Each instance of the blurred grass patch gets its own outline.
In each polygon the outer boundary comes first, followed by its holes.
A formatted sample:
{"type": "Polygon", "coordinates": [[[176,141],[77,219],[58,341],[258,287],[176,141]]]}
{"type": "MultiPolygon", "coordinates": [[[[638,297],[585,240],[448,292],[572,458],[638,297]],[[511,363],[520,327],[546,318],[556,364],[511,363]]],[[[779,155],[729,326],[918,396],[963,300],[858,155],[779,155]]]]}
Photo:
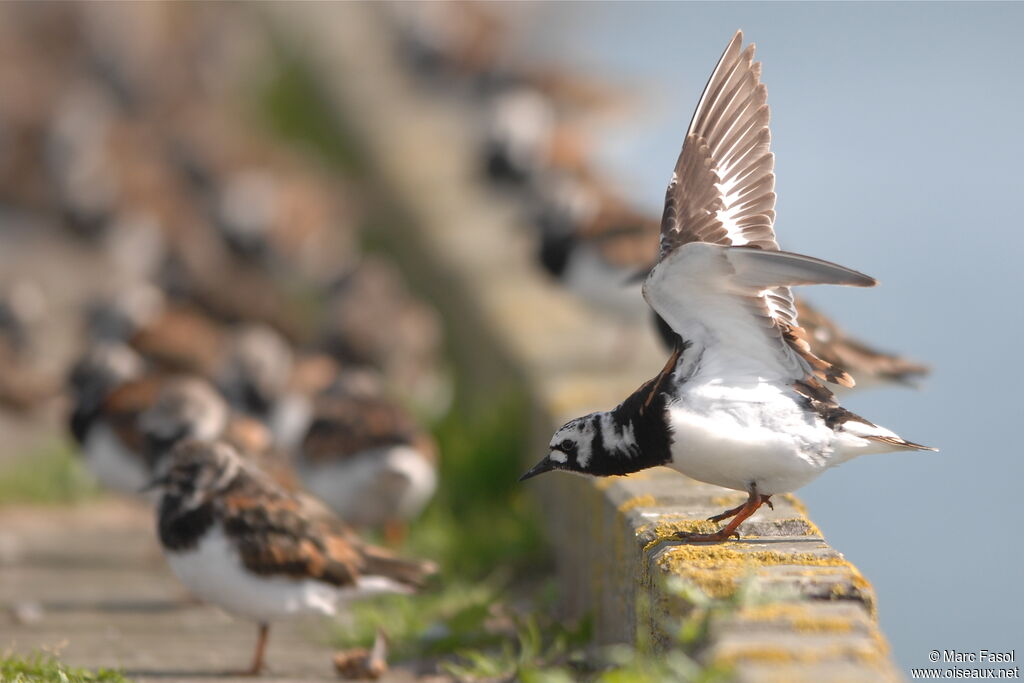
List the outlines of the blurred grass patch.
{"type": "Polygon", "coordinates": [[[42,653],[36,653],[26,656],[0,656],[0,682],[9,683],[127,683],[128,679],[115,670],[103,669],[93,672],[85,669],[69,667],[61,663],[51,655],[42,653]]]}
{"type": "Polygon", "coordinates": [[[40,503],[53,504],[81,502],[100,496],[100,489],[85,469],[78,455],[67,441],[55,441],[0,466],[0,503],[40,503]]]}
{"type": "Polygon", "coordinates": [[[361,154],[357,146],[338,124],[340,114],[331,106],[316,80],[314,74],[295,52],[284,45],[277,44],[275,68],[259,86],[255,97],[258,109],[270,129],[280,136],[306,149],[336,169],[352,177],[360,177],[365,167],[361,154]]]}

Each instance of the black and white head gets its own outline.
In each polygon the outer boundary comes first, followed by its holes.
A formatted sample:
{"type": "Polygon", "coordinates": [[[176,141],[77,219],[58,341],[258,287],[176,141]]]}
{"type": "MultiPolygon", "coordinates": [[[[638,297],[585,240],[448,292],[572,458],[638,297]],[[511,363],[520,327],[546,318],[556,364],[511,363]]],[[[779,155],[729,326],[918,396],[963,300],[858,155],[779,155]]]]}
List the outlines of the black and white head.
{"type": "Polygon", "coordinates": [[[601,427],[601,414],[596,413],[571,420],[556,431],[549,444],[549,452],[544,458],[519,479],[522,481],[552,470],[563,470],[583,474],[598,474],[595,470],[595,460],[607,457],[603,443],[603,431],[601,427]]]}
{"type": "Polygon", "coordinates": [[[228,400],[238,408],[248,413],[259,416],[265,416],[286,391],[292,372],[294,355],[287,341],[277,332],[268,326],[255,324],[242,327],[233,336],[225,365],[221,374],[220,384],[228,400]]]}
{"type": "Polygon", "coordinates": [[[96,344],[87,350],[71,369],[68,379],[68,386],[76,406],[83,408],[96,407],[114,389],[124,383],[141,377],[145,370],[145,362],[133,349],[121,343],[106,342],[96,344]]]}
{"type": "Polygon", "coordinates": [[[267,256],[270,249],[270,235],[279,211],[278,185],[272,174],[264,169],[245,169],[229,177],[223,185],[215,207],[215,226],[227,246],[239,257],[247,259],[258,259],[267,256]]]}
{"type": "Polygon", "coordinates": [[[156,474],[146,489],[161,493],[165,506],[171,500],[177,510],[192,510],[208,503],[219,494],[228,489],[245,466],[241,458],[232,446],[222,441],[185,440],[176,445],[158,466],[156,474]]]}
{"type": "Polygon", "coordinates": [[[219,393],[205,380],[192,377],[183,377],[170,380],[161,390],[155,402],[139,417],[139,427],[145,439],[148,455],[156,461],[169,452],[171,448],[180,442],[188,439],[207,440],[217,439],[226,428],[229,417],[229,408],[219,393]]]}

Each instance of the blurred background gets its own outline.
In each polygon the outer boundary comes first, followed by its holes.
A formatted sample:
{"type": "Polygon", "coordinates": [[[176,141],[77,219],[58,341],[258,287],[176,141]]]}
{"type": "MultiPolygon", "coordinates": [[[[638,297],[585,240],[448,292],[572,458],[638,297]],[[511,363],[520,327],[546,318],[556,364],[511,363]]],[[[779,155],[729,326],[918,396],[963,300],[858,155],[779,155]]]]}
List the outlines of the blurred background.
{"type": "MultiPolygon", "coordinates": [[[[425,98],[457,108],[476,153],[477,180],[504,206],[514,205],[536,256],[537,275],[553,279],[624,328],[651,326],[638,294],[622,284],[653,257],[663,195],[693,108],[720,53],[737,28],[756,44],[771,107],[778,196],[776,229],[782,248],[836,261],[879,278],[875,290],[818,289],[799,293],[838,326],[816,328],[866,388],[841,397],[845,406],[941,453],[874,455],[829,473],[798,493],[827,537],[876,586],[882,627],[903,666],[924,666],[930,650],[1010,650],[1024,631],[1019,578],[1024,550],[1013,539],[1021,501],[1013,483],[1024,469],[1012,447],[1021,412],[1013,396],[1020,313],[1013,300],[1023,243],[1015,201],[1024,189],[1021,58],[1015,42],[1024,6],[1014,3],[398,3],[382,5],[398,66],[425,98]]],[[[389,240],[411,228],[381,194],[358,145],[323,102],[316,73],[256,6],[66,4],[0,6],[0,488],[0,511],[43,505],[99,506],[112,494],[80,454],[87,444],[67,428],[68,416],[90,400],[70,376],[99,347],[131,350],[150,373],[171,371],[199,376],[264,434],[270,460],[292,470],[311,457],[310,425],[340,398],[379,401],[405,426],[402,439],[431,439],[438,485],[432,499],[404,517],[362,521],[370,535],[442,562],[445,589],[418,602],[372,604],[330,635],[335,647],[366,644],[384,623],[404,656],[421,662],[539,631],[570,643],[586,642],[585,625],[560,625],[543,609],[555,601],[536,511],[515,481],[524,458],[526,411],[520,386],[501,385],[485,400],[451,351],[452,326],[389,256],[389,240]]],[[[0,552],[24,541],[10,525],[0,532],[0,552]]],[[[30,622],[37,604],[16,601],[5,606],[30,622]]],[[[149,532],[145,509],[123,512],[149,532]]]]}

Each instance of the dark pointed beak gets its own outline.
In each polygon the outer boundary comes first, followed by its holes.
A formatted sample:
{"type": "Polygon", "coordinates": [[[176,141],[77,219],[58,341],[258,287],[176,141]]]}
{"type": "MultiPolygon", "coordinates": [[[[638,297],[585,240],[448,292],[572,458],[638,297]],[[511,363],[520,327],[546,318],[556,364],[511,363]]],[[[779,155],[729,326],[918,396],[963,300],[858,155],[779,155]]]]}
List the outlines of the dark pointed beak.
{"type": "Polygon", "coordinates": [[[524,481],[549,471],[556,469],[556,463],[546,456],[532,468],[519,478],[520,482],[524,481]]]}

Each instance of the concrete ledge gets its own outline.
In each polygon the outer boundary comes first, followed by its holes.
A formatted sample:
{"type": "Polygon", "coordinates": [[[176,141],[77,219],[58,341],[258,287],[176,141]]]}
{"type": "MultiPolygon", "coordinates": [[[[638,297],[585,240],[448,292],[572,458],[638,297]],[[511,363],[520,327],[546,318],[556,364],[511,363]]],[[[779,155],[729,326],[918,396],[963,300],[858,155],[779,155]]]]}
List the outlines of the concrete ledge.
{"type": "MultiPolygon", "coordinates": [[[[414,87],[398,67],[378,8],[363,4],[290,6],[276,3],[265,8],[294,49],[301,50],[321,79],[332,104],[364,147],[378,183],[414,222],[392,238],[399,258],[415,281],[449,318],[459,359],[484,396],[507,384],[523,384],[532,403],[537,458],[555,428],[567,418],[614,405],[661,368],[665,358],[646,329],[628,338],[630,354],[613,356],[624,334],[542,277],[532,263],[530,238],[513,204],[479,186],[470,117],[455,103],[436,99],[414,87]]],[[[666,617],[685,615],[692,605],[666,589],[666,579],[675,576],[715,598],[733,594],[740,585],[759,594],[759,601],[712,620],[703,658],[732,666],[738,680],[900,680],[874,619],[874,593],[859,571],[828,545],[797,499],[786,495],[742,527],[744,542],[712,546],[686,546],[670,539],[673,531],[700,527],[704,518],[740,501],[744,495],[692,481],[672,471],[659,468],[624,477],[595,480],[552,474],[535,483],[559,561],[564,604],[570,614],[593,614],[600,643],[635,642],[641,635],[656,648],[667,646],[666,617]]]]}

